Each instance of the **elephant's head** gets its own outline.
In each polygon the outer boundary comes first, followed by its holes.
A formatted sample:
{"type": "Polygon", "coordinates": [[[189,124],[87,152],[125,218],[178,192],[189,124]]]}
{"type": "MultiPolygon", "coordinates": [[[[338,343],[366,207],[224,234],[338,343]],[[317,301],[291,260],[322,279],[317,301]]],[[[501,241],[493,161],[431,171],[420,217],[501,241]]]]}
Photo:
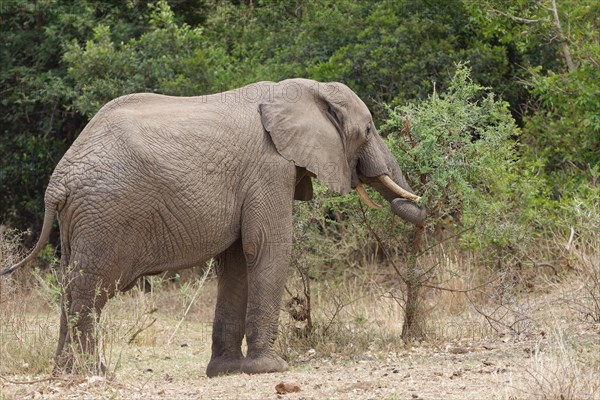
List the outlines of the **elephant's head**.
{"type": "Polygon", "coordinates": [[[308,200],[313,197],[310,176],[315,176],[333,190],[345,195],[354,187],[363,201],[372,206],[376,206],[363,189],[361,183],[371,185],[390,203],[395,214],[412,223],[421,224],[425,217],[425,211],[414,203],[419,200],[408,184],[391,152],[377,132],[370,113],[363,101],[346,85],[339,83],[323,83],[302,79],[294,79],[281,82],[273,87],[268,100],[259,105],[263,126],[270,135],[277,150],[285,158],[294,162],[296,166],[311,172],[297,183],[295,199],[308,200]]]}

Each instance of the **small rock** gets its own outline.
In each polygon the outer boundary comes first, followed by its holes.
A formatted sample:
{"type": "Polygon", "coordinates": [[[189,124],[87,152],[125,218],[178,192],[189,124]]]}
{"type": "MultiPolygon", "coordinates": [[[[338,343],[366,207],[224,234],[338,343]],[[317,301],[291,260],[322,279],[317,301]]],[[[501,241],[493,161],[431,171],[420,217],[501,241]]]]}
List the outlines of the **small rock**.
{"type": "Polygon", "coordinates": [[[143,371],[145,372],[153,372],[153,369],[149,368],[148,368],[143,371]]]}
{"type": "Polygon", "coordinates": [[[188,347],[189,345],[187,343],[183,343],[179,346],[183,348],[184,347],[188,347]]]}
{"type": "Polygon", "coordinates": [[[460,347],[451,347],[446,350],[450,353],[455,354],[464,354],[468,353],[468,349],[460,347]]]}
{"type": "Polygon", "coordinates": [[[295,382],[280,382],[280,383],[276,385],[275,389],[277,394],[282,394],[300,392],[300,385],[295,382]]]}

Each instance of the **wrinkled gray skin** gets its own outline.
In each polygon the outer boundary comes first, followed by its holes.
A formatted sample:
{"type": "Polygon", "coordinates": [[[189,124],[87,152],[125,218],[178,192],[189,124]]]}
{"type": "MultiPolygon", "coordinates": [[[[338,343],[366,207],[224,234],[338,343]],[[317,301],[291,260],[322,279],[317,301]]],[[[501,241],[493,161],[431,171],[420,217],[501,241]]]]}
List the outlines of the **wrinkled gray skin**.
{"type": "Polygon", "coordinates": [[[108,103],[93,118],[56,167],[45,195],[46,216],[40,241],[29,257],[10,271],[31,259],[46,241],[54,215],[58,212],[62,248],[61,268],[65,287],[56,360],[56,371],[69,370],[72,358],[69,341],[77,340],[83,351],[94,354],[92,310],[97,316],[108,299],[118,291],[129,290],[139,277],[194,266],[214,256],[218,261],[218,295],[213,330],[212,356],[206,372],[209,377],[234,372],[261,373],[287,370],[287,363],[274,352],[280,302],[290,260],[293,200],[312,199],[312,177],[343,195],[362,182],[371,185],[389,201],[403,204],[392,209],[407,221],[421,222],[423,213],[414,203],[399,199],[375,178],[386,173],[400,186],[411,191],[395,160],[376,131],[368,108],[346,85],[295,79],[277,83],[262,82],[229,92],[201,97],[172,97],[147,93],[125,96],[108,103]],[[240,347],[245,335],[248,347],[245,358],[240,347]],[[75,340],[70,324],[81,336],[75,340]]]}

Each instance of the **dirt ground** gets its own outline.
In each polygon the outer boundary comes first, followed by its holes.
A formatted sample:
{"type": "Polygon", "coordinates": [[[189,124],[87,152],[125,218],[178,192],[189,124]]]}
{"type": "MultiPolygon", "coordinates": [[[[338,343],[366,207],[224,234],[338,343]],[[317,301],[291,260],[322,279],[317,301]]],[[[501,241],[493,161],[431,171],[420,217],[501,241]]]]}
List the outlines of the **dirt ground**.
{"type": "MultiPolygon", "coordinates": [[[[280,398],[299,399],[514,399],[535,397],[535,387],[526,388],[528,372],[535,370],[535,354],[540,345],[531,341],[515,342],[511,340],[482,343],[469,347],[455,347],[441,348],[413,347],[404,351],[377,357],[368,353],[353,360],[336,360],[336,356],[318,357],[293,365],[289,372],[254,376],[240,375],[208,379],[204,373],[208,354],[197,354],[194,346],[182,347],[175,345],[158,349],[140,349],[133,359],[125,360],[123,368],[111,379],[94,376],[47,381],[26,385],[2,381],[0,388],[6,398],[89,399],[110,398],[133,399],[161,398],[168,399],[206,398],[211,399],[276,399],[280,398]],[[294,383],[301,389],[297,393],[277,394],[275,387],[281,382],[294,383]]],[[[11,380],[34,380],[40,377],[13,376],[11,380]]]]}
{"type": "MultiPolygon", "coordinates": [[[[16,365],[20,373],[0,375],[0,399],[198,399],[494,399],[561,398],[559,393],[573,393],[563,398],[600,398],[600,391],[595,381],[600,374],[600,324],[595,323],[573,325],[565,312],[546,328],[541,326],[522,334],[451,335],[421,344],[408,346],[395,344],[388,350],[383,349],[380,340],[377,345],[352,350],[352,339],[342,346],[334,342],[308,349],[296,346],[291,352],[289,372],[251,376],[243,374],[209,379],[204,372],[210,356],[210,327],[207,323],[214,303],[214,283],[210,282],[200,295],[190,288],[162,294],[149,301],[143,294],[123,298],[112,303],[103,322],[113,335],[104,343],[109,371],[108,377],[90,376],[67,376],[48,378],[52,360],[46,360],[42,373],[27,374],[28,365],[16,365]],[[297,392],[278,394],[275,387],[282,382],[300,388],[297,392]]],[[[46,342],[35,344],[51,350],[56,341],[52,333],[59,316],[43,308],[27,311],[51,320],[46,342]]],[[[539,310],[555,307],[555,303],[540,301],[539,310]]],[[[365,325],[374,332],[377,328],[371,319],[365,325]]],[[[19,345],[5,340],[1,346],[19,345]]],[[[27,363],[16,357],[10,362],[27,363]]],[[[375,311],[382,304],[371,304],[375,311]]]]}

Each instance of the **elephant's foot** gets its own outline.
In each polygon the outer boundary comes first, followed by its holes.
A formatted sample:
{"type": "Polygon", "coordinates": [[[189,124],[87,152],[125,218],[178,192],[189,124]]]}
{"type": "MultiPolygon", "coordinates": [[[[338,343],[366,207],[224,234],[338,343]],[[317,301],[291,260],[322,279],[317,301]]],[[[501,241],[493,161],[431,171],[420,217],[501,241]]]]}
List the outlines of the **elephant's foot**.
{"type": "Polygon", "coordinates": [[[287,362],[273,352],[267,355],[256,357],[247,357],[242,361],[241,368],[241,372],[248,374],[268,373],[277,372],[283,372],[289,369],[287,362]]]}
{"type": "Polygon", "coordinates": [[[222,356],[223,357],[211,358],[206,370],[206,375],[211,378],[221,375],[236,374],[241,372],[241,368],[242,358],[238,358],[222,356]]]}

